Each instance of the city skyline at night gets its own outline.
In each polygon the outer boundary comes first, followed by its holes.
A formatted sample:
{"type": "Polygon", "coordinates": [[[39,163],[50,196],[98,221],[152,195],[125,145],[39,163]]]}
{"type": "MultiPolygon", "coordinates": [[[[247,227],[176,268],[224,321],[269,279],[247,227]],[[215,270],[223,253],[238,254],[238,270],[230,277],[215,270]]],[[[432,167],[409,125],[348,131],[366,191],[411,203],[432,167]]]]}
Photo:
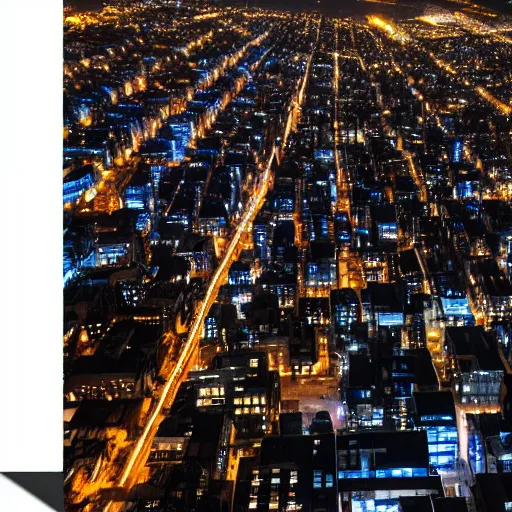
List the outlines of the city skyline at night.
{"type": "Polygon", "coordinates": [[[112,0],[96,8],[81,3],[64,8],[63,106],[64,482],[66,510],[73,511],[374,512],[512,511],[512,86],[512,20],[507,7],[461,0],[408,4],[393,0],[370,0],[347,3],[225,5],[221,3],[112,0]]]}

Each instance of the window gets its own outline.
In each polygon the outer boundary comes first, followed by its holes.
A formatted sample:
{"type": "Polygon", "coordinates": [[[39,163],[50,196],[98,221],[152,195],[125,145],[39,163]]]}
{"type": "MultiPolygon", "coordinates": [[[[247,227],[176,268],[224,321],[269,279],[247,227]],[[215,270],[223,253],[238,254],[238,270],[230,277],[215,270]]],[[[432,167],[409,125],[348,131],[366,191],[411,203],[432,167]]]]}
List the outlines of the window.
{"type": "Polygon", "coordinates": [[[313,488],[321,488],[322,486],[322,471],[320,470],[314,470],[313,475],[313,488]]]}
{"type": "Polygon", "coordinates": [[[250,359],[250,367],[253,368],[257,368],[258,366],[259,360],[256,358],[252,359],[250,359]]]}
{"type": "Polygon", "coordinates": [[[202,406],[206,406],[217,405],[218,403],[219,402],[215,402],[210,398],[206,398],[204,399],[200,399],[201,402],[202,400],[202,406]]]}
{"type": "Polygon", "coordinates": [[[327,474],[326,477],[326,488],[332,488],[333,486],[333,475],[331,474],[327,474]]]}

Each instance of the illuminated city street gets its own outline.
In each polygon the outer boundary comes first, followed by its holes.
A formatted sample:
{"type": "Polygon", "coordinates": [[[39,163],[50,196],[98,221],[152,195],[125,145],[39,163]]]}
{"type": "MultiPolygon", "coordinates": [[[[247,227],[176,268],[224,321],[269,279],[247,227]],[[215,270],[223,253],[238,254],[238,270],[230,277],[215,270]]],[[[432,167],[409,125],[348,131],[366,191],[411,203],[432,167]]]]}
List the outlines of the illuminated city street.
{"type": "Polygon", "coordinates": [[[348,7],[319,6],[312,12],[155,0],[143,3],[115,0],[94,13],[66,7],[64,18],[64,463],[66,510],[121,512],[214,511],[443,512],[506,511],[512,501],[512,206],[512,17],[498,10],[464,0],[442,0],[435,4],[401,5],[399,1],[364,0],[348,7]]]}

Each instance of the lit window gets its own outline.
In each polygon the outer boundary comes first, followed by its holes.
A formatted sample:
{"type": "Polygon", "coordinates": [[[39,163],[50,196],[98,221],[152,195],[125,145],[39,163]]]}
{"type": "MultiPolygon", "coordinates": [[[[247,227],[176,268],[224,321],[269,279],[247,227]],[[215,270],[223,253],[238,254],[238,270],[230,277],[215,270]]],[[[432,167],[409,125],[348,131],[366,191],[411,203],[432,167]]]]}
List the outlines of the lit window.
{"type": "Polygon", "coordinates": [[[257,359],[250,359],[250,367],[253,368],[257,368],[258,366],[259,360],[257,359]]]}

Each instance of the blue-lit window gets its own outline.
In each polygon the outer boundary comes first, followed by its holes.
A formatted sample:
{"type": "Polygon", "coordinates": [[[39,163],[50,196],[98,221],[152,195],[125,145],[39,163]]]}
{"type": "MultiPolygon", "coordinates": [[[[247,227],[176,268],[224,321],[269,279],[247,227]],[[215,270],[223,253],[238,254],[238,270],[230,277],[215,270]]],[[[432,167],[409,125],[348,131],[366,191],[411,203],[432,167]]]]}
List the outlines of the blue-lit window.
{"type": "Polygon", "coordinates": [[[384,223],[378,225],[379,239],[386,241],[394,241],[398,239],[398,227],[396,223],[384,223]]]}
{"type": "Polygon", "coordinates": [[[318,489],[318,488],[322,488],[322,471],[320,470],[314,470],[313,475],[313,488],[318,489]]]}
{"type": "Polygon", "coordinates": [[[404,321],[403,313],[379,313],[378,315],[379,325],[384,326],[399,326],[403,325],[404,321]]]}
{"type": "Polygon", "coordinates": [[[294,202],[292,198],[281,198],[275,201],[275,205],[278,211],[283,212],[293,212],[294,210],[294,202]]]}
{"type": "Polygon", "coordinates": [[[453,417],[450,415],[422,415],[420,418],[421,423],[422,422],[437,421],[453,421],[453,417]]]}
{"type": "Polygon", "coordinates": [[[149,183],[145,185],[135,186],[129,186],[126,188],[124,196],[125,200],[125,207],[132,209],[144,209],[147,207],[150,196],[150,188],[149,183]]]}
{"type": "Polygon", "coordinates": [[[353,304],[335,304],[334,311],[334,315],[335,325],[338,327],[347,327],[354,323],[357,319],[358,310],[357,305],[353,304]]]}
{"type": "Polygon", "coordinates": [[[387,468],[385,469],[378,469],[374,471],[352,470],[338,471],[338,479],[344,479],[375,478],[379,479],[384,478],[402,478],[423,477],[428,476],[428,468],[387,468]]]}
{"type": "Polygon", "coordinates": [[[228,283],[231,285],[249,285],[253,284],[252,278],[250,270],[245,271],[229,271],[228,283]]]}
{"type": "Polygon", "coordinates": [[[480,473],[485,472],[485,463],[484,450],[481,438],[479,433],[474,432],[469,435],[468,441],[468,449],[469,461],[472,467],[474,473],[480,473]]]}
{"type": "Polygon", "coordinates": [[[472,182],[468,181],[466,181],[457,184],[457,194],[459,198],[463,199],[468,198],[472,198],[474,195],[473,190],[473,186],[472,182]]]}
{"type": "Polygon", "coordinates": [[[150,169],[151,177],[154,186],[157,191],[159,189],[158,188],[160,180],[162,174],[166,168],[166,166],[160,165],[152,165],[150,169]]]}
{"type": "Polygon", "coordinates": [[[460,141],[456,141],[454,145],[453,160],[455,162],[460,162],[461,153],[462,149],[462,144],[460,141]]]}
{"type": "Polygon", "coordinates": [[[103,246],[99,247],[96,256],[96,262],[97,266],[108,266],[117,264],[119,261],[127,255],[127,249],[128,249],[126,244],[117,244],[115,245],[103,246]]]}
{"type": "MultiPolygon", "coordinates": [[[[457,441],[458,437],[456,425],[448,426],[441,426],[432,426],[426,428],[428,441],[429,459],[432,466],[441,471],[446,470],[454,470],[455,464],[458,454],[458,446],[457,441]]],[[[439,417],[443,417],[441,414],[439,417]]],[[[450,418],[449,416],[443,416],[450,418]]]]}
{"type": "Polygon", "coordinates": [[[94,184],[94,176],[92,172],[91,172],[76,180],[68,181],[63,184],[63,203],[73,202],[77,200],[80,196],[94,184]]]}
{"type": "Polygon", "coordinates": [[[207,317],[205,323],[205,338],[208,339],[214,339],[218,338],[218,332],[217,319],[213,317],[207,317]]]}

